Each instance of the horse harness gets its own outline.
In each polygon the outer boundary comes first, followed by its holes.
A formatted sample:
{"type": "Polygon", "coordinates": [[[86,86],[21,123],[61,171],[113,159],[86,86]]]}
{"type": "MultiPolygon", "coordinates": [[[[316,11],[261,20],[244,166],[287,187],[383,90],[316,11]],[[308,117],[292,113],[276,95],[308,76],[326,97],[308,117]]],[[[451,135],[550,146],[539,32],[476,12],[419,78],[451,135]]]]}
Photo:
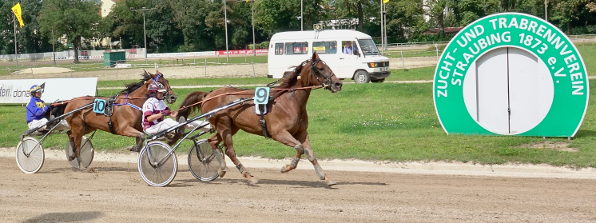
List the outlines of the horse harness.
{"type": "MultiPolygon", "coordinates": [[[[320,60],[316,60],[310,63],[311,67],[310,66],[311,71],[314,75],[318,82],[321,83],[321,87],[325,88],[326,83],[328,85],[332,82],[331,78],[336,74],[333,73],[327,77],[326,77],[317,70],[316,65],[316,64],[321,62],[326,63],[324,61],[320,60]],[[325,82],[323,82],[319,79],[319,75],[320,76],[325,79],[325,82]]],[[[265,112],[262,112],[259,114],[260,118],[260,123],[262,128],[263,134],[263,136],[267,138],[271,138],[270,134],[268,133],[266,121],[264,118],[265,112]]],[[[267,106],[268,106],[270,102],[274,100],[273,97],[269,97],[268,103],[266,104],[258,104],[260,112],[261,111],[265,111],[266,107],[267,106]]],[[[291,90],[294,94],[297,104],[298,102],[295,94],[295,90],[291,90]]],[[[273,84],[278,82],[276,81],[266,85],[269,86],[273,84]]],[[[302,122],[302,120],[299,120],[299,126],[302,122]]],[[[298,114],[301,116],[299,116],[301,119],[302,115],[303,114],[298,114]]]]}
{"type": "MultiPolygon", "coordinates": [[[[117,95],[110,97],[107,101],[105,110],[104,115],[108,117],[108,121],[107,123],[111,134],[117,135],[113,125],[111,118],[112,114],[113,116],[113,112],[114,106],[120,106],[127,105],[133,108],[142,112],[141,108],[133,104],[128,102],[128,98],[129,94],[126,94],[124,103],[115,103],[116,100],[119,95],[117,95]]],[[[160,76],[161,78],[161,74],[159,74],[152,80],[157,82],[160,76]]],[[[166,94],[164,94],[165,98],[166,94]]]]}
{"type": "Polygon", "coordinates": [[[133,104],[128,102],[128,94],[126,94],[125,101],[124,103],[115,103],[116,100],[118,96],[114,96],[107,99],[107,102],[105,110],[104,115],[108,117],[108,121],[107,123],[111,134],[116,134],[115,130],[112,123],[111,117],[113,114],[114,106],[120,106],[127,105],[137,110],[142,111],[142,109],[137,106],[133,104]]]}
{"type": "Polygon", "coordinates": [[[260,118],[260,123],[262,128],[263,134],[264,137],[270,139],[271,137],[269,133],[268,133],[266,121],[263,116],[267,113],[264,112],[271,101],[273,101],[273,97],[269,97],[267,104],[259,104],[255,106],[258,106],[260,111],[263,111],[259,114],[260,118]]]}

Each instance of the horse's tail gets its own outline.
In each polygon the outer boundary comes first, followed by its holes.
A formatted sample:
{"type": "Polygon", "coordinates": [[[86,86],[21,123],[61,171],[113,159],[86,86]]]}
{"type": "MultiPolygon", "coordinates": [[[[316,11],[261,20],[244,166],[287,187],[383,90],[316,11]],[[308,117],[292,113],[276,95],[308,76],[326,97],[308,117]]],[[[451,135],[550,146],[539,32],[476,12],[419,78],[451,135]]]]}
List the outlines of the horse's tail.
{"type": "Polygon", "coordinates": [[[178,116],[180,117],[181,116],[187,118],[191,113],[199,111],[201,107],[201,103],[200,103],[203,99],[209,92],[195,91],[189,94],[183,101],[178,112],[178,116]]]}

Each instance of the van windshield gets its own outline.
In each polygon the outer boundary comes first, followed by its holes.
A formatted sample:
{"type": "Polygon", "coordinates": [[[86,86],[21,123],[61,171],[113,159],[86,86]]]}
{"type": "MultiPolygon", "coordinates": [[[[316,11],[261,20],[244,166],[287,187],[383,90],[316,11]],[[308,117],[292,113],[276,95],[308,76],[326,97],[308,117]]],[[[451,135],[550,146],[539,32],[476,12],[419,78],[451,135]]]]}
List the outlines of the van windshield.
{"type": "Polygon", "coordinates": [[[379,51],[374,42],[372,39],[362,39],[358,40],[359,43],[363,53],[365,54],[363,55],[380,55],[379,51]]]}

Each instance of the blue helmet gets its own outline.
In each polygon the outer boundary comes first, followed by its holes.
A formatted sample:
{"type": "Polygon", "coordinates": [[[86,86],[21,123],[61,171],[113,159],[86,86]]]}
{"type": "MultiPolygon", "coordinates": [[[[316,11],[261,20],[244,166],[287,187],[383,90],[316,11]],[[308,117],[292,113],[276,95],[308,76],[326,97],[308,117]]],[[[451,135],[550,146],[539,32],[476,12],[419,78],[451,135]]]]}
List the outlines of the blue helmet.
{"type": "Polygon", "coordinates": [[[41,85],[34,85],[30,88],[29,92],[31,93],[42,92],[43,94],[44,89],[45,83],[41,85]]]}

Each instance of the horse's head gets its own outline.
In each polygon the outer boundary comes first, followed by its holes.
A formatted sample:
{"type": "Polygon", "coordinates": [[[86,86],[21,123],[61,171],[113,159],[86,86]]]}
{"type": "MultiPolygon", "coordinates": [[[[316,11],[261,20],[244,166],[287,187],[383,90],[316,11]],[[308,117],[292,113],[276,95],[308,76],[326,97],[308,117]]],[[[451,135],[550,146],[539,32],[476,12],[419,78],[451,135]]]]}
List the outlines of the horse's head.
{"type": "Polygon", "coordinates": [[[300,75],[300,79],[305,78],[301,81],[310,83],[305,83],[305,85],[317,86],[318,85],[322,86],[325,89],[329,90],[333,93],[340,92],[343,84],[337,77],[331,69],[325,62],[321,60],[316,52],[314,52],[312,58],[305,66],[300,75]]]}
{"type": "Polygon", "coordinates": [[[173,91],[170,86],[168,81],[164,78],[164,76],[161,72],[157,71],[156,72],[155,74],[148,73],[152,76],[151,77],[152,81],[156,81],[161,83],[165,87],[167,91],[164,94],[164,100],[171,104],[175,102],[177,98],[177,96],[173,91]]]}

